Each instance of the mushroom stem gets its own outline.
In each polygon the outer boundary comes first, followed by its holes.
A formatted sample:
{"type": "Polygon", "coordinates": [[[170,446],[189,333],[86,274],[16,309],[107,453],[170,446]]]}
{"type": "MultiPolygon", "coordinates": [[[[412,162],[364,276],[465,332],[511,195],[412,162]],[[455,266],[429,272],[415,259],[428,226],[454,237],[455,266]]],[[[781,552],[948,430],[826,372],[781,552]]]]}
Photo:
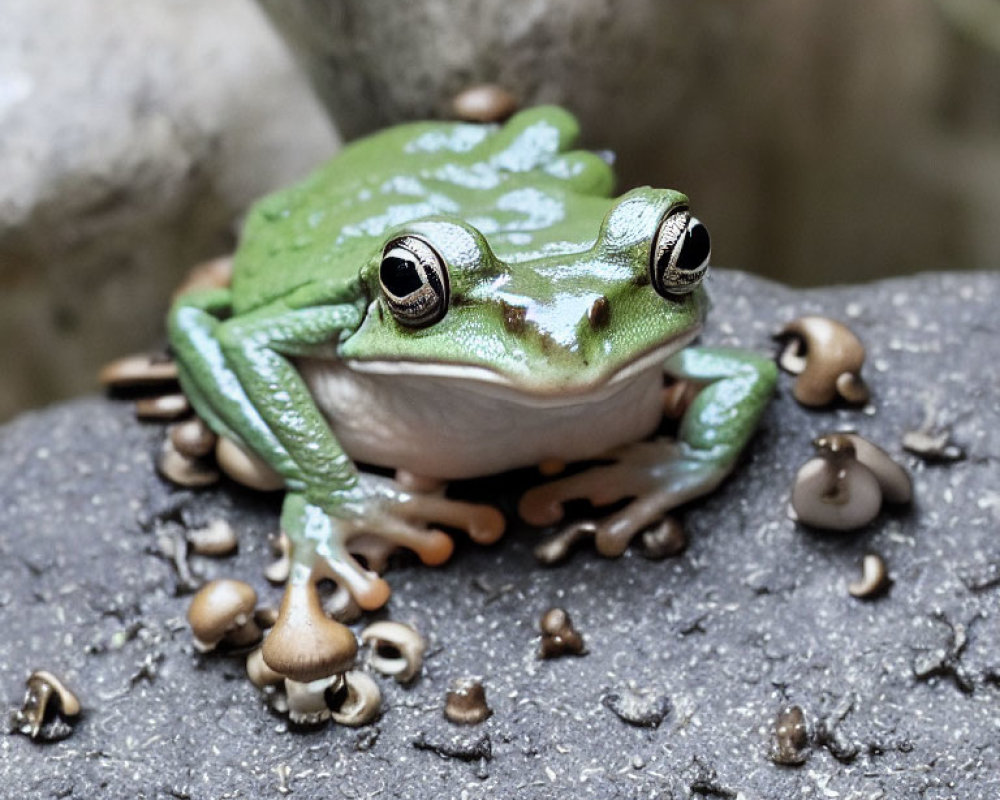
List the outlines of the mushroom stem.
{"type": "Polygon", "coordinates": [[[797,473],[791,496],[791,505],[798,521],[821,529],[840,530],[851,530],[862,527],[873,520],[881,507],[882,493],[877,479],[873,473],[856,459],[854,445],[848,437],[840,435],[831,435],[815,439],[818,456],[808,461],[797,473]]]}

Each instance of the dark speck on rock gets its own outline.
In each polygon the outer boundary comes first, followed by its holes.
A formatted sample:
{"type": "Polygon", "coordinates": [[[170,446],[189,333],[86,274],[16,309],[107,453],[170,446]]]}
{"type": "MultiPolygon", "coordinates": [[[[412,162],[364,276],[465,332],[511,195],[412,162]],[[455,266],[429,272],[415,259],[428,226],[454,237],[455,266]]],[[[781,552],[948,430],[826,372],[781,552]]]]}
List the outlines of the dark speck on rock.
{"type": "Polygon", "coordinates": [[[660,725],[670,711],[671,705],[668,697],[657,690],[647,688],[639,689],[627,687],[622,690],[606,694],[602,697],[602,703],[622,720],[631,725],[639,727],[656,728],[660,725]]]}
{"type": "Polygon", "coordinates": [[[443,758],[456,759],[463,761],[491,760],[493,756],[490,734],[471,735],[451,734],[431,734],[421,731],[410,741],[413,747],[419,750],[432,751],[443,758]]]}

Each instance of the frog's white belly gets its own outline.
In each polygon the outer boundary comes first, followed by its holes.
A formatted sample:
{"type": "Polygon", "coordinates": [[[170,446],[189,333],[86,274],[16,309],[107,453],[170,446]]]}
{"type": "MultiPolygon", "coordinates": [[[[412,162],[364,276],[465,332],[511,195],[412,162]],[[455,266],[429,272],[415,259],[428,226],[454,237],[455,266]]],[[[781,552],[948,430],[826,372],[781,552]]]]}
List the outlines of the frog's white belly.
{"type": "Polygon", "coordinates": [[[570,461],[597,457],[618,445],[644,438],[658,426],[662,413],[663,368],[658,362],[618,383],[606,385],[591,394],[555,402],[494,385],[453,376],[359,372],[340,360],[300,359],[297,366],[345,451],[356,461],[400,469],[431,478],[456,479],[487,475],[552,459],[570,461]]]}

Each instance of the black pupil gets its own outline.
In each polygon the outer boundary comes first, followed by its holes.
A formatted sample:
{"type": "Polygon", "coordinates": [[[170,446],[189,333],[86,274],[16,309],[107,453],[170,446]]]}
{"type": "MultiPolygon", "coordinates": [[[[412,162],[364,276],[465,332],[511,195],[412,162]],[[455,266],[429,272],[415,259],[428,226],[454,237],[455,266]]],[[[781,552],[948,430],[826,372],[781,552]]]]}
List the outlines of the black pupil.
{"type": "Polygon", "coordinates": [[[687,228],[681,244],[681,250],[675,266],[680,270],[687,271],[697,269],[703,264],[710,254],[710,238],[706,227],[699,222],[687,228]]]}
{"type": "Polygon", "coordinates": [[[390,293],[397,297],[403,298],[422,287],[423,283],[415,260],[392,256],[388,256],[382,260],[380,268],[380,278],[383,285],[390,293]]]}

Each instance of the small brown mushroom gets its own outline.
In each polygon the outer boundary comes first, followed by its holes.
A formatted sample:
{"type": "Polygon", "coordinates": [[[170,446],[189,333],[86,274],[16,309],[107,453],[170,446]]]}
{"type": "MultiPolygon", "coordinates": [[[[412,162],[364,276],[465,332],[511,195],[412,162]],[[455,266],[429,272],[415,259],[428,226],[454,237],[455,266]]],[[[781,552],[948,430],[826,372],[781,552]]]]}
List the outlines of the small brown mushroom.
{"type": "Polygon", "coordinates": [[[809,460],[797,473],[791,496],[791,507],[794,518],[807,525],[829,530],[851,530],[862,527],[872,521],[878,513],[882,503],[882,492],[877,479],[870,469],[857,460],[853,443],[845,436],[836,434],[818,438],[814,443],[818,452],[817,457],[809,460]]]}
{"type": "Polygon", "coordinates": [[[271,583],[282,584],[288,579],[291,564],[290,557],[291,543],[286,533],[282,532],[276,536],[272,534],[269,538],[272,550],[278,558],[265,569],[265,576],[271,583]]]}
{"type": "Polygon", "coordinates": [[[505,120],[518,110],[518,101],[509,91],[495,84],[481,84],[467,89],[456,95],[452,102],[452,110],[456,118],[466,122],[489,123],[497,123],[505,120]]]}
{"type": "Polygon", "coordinates": [[[869,553],[864,556],[862,563],[862,575],[859,579],[848,584],[848,592],[854,597],[861,599],[876,597],[889,586],[890,581],[886,565],[882,557],[874,553],[869,553]]]}
{"type": "Polygon", "coordinates": [[[873,472],[881,487],[884,501],[898,505],[908,503],[912,500],[912,482],[906,470],[892,459],[886,451],[855,433],[837,434],[846,438],[852,443],[858,461],[866,466],[873,472]]]}
{"type": "Polygon", "coordinates": [[[136,401],[135,406],[136,416],[140,419],[164,420],[175,419],[189,412],[191,408],[186,396],[180,393],[171,393],[146,398],[142,398],[136,401]]]}
{"type": "Polygon", "coordinates": [[[177,485],[188,487],[203,487],[216,483],[219,479],[219,473],[205,461],[183,455],[175,449],[171,440],[168,436],[164,441],[157,462],[157,467],[160,474],[177,485]]]}
{"type": "Polygon", "coordinates": [[[808,727],[803,710],[798,706],[791,706],[780,710],[775,719],[772,746],[770,754],[771,760],[778,764],[790,766],[797,766],[803,764],[810,756],[808,727]]]}
{"type": "Polygon", "coordinates": [[[175,450],[181,454],[190,458],[200,458],[208,455],[216,445],[217,437],[199,417],[192,418],[172,425],[168,429],[168,435],[175,450]]]}
{"type": "Polygon", "coordinates": [[[345,726],[358,727],[369,723],[377,717],[381,706],[381,693],[376,683],[370,676],[363,672],[350,670],[343,675],[344,692],[331,698],[331,715],[334,721],[345,726]]]}
{"type": "Polygon", "coordinates": [[[249,585],[241,581],[226,579],[209,581],[193,597],[187,616],[193,632],[195,647],[201,652],[208,652],[222,644],[235,648],[247,647],[260,640],[262,633],[254,618],[254,610],[257,598],[256,591],[249,585]]]}
{"type": "Polygon", "coordinates": [[[261,648],[258,647],[249,653],[246,660],[246,667],[248,678],[257,688],[262,689],[267,686],[277,685],[283,680],[283,676],[270,668],[263,659],[261,648]]]}
{"type": "Polygon", "coordinates": [[[959,461],[965,458],[965,453],[962,447],[951,442],[949,431],[934,431],[918,429],[904,433],[901,442],[904,449],[930,463],[959,461]]]}
{"type": "Polygon", "coordinates": [[[233,262],[232,256],[222,256],[199,264],[190,269],[180,285],[175,289],[172,295],[172,300],[176,301],[179,296],[192,291],[228,287],[232,282],[233,262]]]}
{"type": "Polygon", "coordinates": [[[370,664],[372,668],[384,675],[390,676],[400,683],[408,683],[420,672],[426,645],[425,641],[415,629],[408,625],[393,621],[379,621],[368,626],[361,632],[361,642],[371,646],[370,664]]]}
{"type": "Polygon", "coordinates": [[[444,710],[445,717],[450,721],[457,724],[479,724],[493,714],[487,703],[485,689],[480,681],[473,679],[461,679],[454,682],[446,697],[446,704],[444,710]]]}
{"type": "Polygon", "coordinates": [[[675,420],[680,420],[684,415],[702,388],[697,383],[687,380],[675,380],[663,389],[662,395],[663,415],[666,419],[675,420]]]}
{"type": "Polygon", "coordinates": [[[169,383],[177,380],[178,374],[176,363],[168,357],[160,355],[140,354],[133,354],[115,360],[105,365],[99,372],[98,379],[103,386],[113,389],[135,388],[169,383]]]}
{"type": "Polygon", "coordinates": [[[265,640],[262,648],[264,660],[270,668],[295,681],[307,683],[345,672],[354,664],[357,651],[357,643],[353,633],[344,625],[326,617],[322,610],[315,583],[311,579],[301,582],[293,582],[288,585],[280,607],[277,621],[265,640]]]}
{"type": "Polygon", "coordinates": [[[896,504],[908,503],[912,497],[912,484],[908,473],[882,449],[855,433],[831,433],[818,436],[813,443],[817,450],[817,457],[807,462],[797,474],[791,497],[792,516],[808,525],[835,530],[850,530],[863,527],[878,514],[883,501],[896,504]]]}
{"type": "Polygon", "coordinates": [[[53,711],[58,712],[62,717],[71,718],[77,716],[82,708],[75,694],[68,689],[62,681],[51,672],[44,670],[37,670],[30,675],[26,682],[26,691],[22,707],[12,715],[12,724],[17,731],[34,739],[38,737],[47,718],[51,718],[53,711]]]}
{"type": "Polygon", "coordinates": [[[266,606],[256,609],[254,616],[255,620],[262,629],[270,629],[276,623],[278,615],[278,611],[275,607],[266,606]]]}
{"type": "Polygon", "coordinates": [[[548,565],[555,564],[567,558],[575,545],[579,542],[594,536],[597,529],[595,523],[588,521],[582,521],[565,527],[542,541],[534,549],[535,558],[541,563],[548,565]]]}
{"type": "Polygon", "coordinates": [[[829,405],[839,397],[851,404],[862,405],[868,401],[870,393],[860,374],[865,357],[865,348],[855,334],[845,325],[835,320],[818,316],[805,316],[788,323],[774,337],[786,343],[777,363],[784,369],[798,377],[792,392],[796,400],[804,406],[817,407],[829,405]]]}
{"type": "Polygon", "coordinates": [[[193,552],[200,555],[213,556],[226,556],[232,554],[237,549],[238,541],[235,532],[230,524],[222,519],[216,519],[204,527],[188,531],[186,538],[193,552]]]}
{"type": "Polygon", "coordinates": [[[563,608],[553,607],[546,611],[542,616],[539,624],[542,635],[539,651],[539,657],[543,659],[556,658],[565,655],[580,655],[585,653],[585,644],[582,635],[576,630],[568,613],[563,608]]]}
{"type": "Polygon", "coordinates": [[[227,436],[219,436],[216,446],[216,460],[220,469],[233,480],[250,488],[260,491],[275,491],[285,487],[284,479],[264,461],[246,448],[227,436]]]}
{"type": "Polygon", "coordinates": [[[642,550],[642,555],[647,558],[656,560],[675,556],[683,552],[687,545],[687,540],[681,523],[674,516],[667,516],[659,524],[643,533],[641,538],[642,550]]]}

